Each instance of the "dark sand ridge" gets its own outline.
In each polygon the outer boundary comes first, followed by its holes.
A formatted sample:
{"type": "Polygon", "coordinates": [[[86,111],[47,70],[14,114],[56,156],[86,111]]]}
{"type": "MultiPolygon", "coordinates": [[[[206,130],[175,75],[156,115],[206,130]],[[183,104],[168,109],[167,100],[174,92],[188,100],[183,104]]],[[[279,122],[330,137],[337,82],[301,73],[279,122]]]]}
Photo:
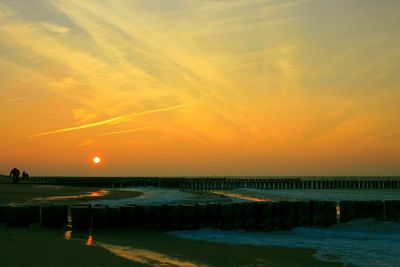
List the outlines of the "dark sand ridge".
{"type": "Polygon", "coordinates": [[[89,187],[64,186],[52,185],[41,185],[19,184],[0,184],[0,204],[21,203],[44,203],[48,202],[67,203],[82,203],[96,199],[117,199],[134,198],[139,196],[142,194],[140,191],[126,190],[103,189],[99,188],[89,187]]]}

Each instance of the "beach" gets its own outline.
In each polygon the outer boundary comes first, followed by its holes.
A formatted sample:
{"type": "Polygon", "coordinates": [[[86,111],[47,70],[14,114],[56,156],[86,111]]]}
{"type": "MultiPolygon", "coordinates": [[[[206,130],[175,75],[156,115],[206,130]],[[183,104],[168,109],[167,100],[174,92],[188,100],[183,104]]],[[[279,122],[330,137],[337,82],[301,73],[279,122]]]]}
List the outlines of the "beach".
{"type": "Polygon", "coordinates": [[[305,266],[400,267],[400,33],[400,0],[375,1],[371,0],[111,0],[0,0],[0,248],[0,267],[114,266],[197,267],[211,266],[276,267],[305,266]]]}
{"type": "Polygon", "coordinates": [[[122,190],[108,189],[92,187],[63,186],[59,185],[45,185],[23,184],[0,184],[0,204],[21,204],[25,203],[34,204],[49,203],[53,202],[71,204],[82,204],[94,200],[130,199],[135,198],[141,195],[141,192],[137,190],[129,190],[131,191],[122,190]]]}
{"type": "Polygon", "coordinates": [[[93,246],[86,245],[88,233],[73,233],[71,240],[66,240],[63,231],[59,230],[40,228],[37,224],[26,228],[10,228],[0,225],[0,266],[278,266],[286,267],[293,266],[344,266],[336,263],[328,263],[319,261],[312,256],[315,251],[308,249],[296,249],[262,246],[240,245],[216,243],[201,241],[184,240],[162,232],[152,231],[139,231],[123,229],[116,229],[96,231],[93,236],[93,246]]]}
{"type": "MultiPolygon", "coordinates": [[[[27,228],[12,228],[0,223],[0,266],[344,266],[339,263],[332,263],[320,261],[312,255],[316,253],[314,249],[294,248],[288,248],[264,245],[236,244],[228,242],[214,242],[181,238],[173,233],[157,231],[124,229],[109,229],[93,230],[89,247],[88,243],[89,231],[72,231],[71,236],[67,238],[64,230],[48,229],[41,228],[38,224],[32,224],[27,228]]],[[[147,193],[154,191],[141,188],[142,192],[138,189],[120,190],[106,189],[107,193],[101,188],[42,185],[24,185],[0,184],[0,204],[13,204],[65,202],[69,204],[89,203],[92,199],[112,202],[123,199],[139,199],[143,196],[153,199],[160,195],[161,191],[155,191],[157,195],[147,193]],[[104,192],[99,195],[95,192],[104,192]]],[[[180,193],[179,197],[193,198],[190,193],[180,193]]],[[[142,202],[147,203],[145,197],[142,202]]]]}

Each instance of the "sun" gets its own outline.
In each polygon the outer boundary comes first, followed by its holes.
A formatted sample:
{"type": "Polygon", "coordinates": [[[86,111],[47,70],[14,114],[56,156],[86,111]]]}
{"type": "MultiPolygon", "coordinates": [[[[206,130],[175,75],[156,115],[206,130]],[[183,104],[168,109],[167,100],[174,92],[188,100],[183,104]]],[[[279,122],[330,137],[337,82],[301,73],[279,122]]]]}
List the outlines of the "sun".
{"type": "Polygon", "coordinates": [[[102,158],[99,156],[95,156],[93,157],[92,158],[92,163],[96,165],[100,165],[98,164],[102,163],[102,158]]]}
{"type": "Polygon", "coordinates": [[[103,153],[101,152],[91,152],[86,159],[86,161],[89,166],[93,168],[98,168],[103,166],[105,162],[105,158],[103,153]]]}
{"type": "Polygon", "coordinates": [[[102,160],[99,156],[95,156],[92,158],[92,162],[95,164],[100,164],[102,160]]]}

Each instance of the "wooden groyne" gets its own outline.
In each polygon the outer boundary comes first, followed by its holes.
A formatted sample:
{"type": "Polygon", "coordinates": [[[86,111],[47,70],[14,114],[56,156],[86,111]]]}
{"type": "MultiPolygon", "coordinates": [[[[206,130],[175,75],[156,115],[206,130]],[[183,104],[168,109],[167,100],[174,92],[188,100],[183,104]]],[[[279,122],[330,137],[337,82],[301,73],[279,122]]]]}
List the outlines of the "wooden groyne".
{"type": "Polygon", "coordinates": [[[342,201],[338,203],[330,201],[291,201],[269,202],[255,202],[220,204],[216,203],[189,205],[168,205],[150,206],[130,205],[115,207],[100,205],[91,206],[85,205],[68,206],[64,205],[50,205],[38,206],[32,205],[10,206],[4,205],[0,206],[0,223],[6,223],[11,227],[27,227],[33,223],[40,223],[43,228],[65,228],[67,224],[74,229],[80,230],[110,228],[128,228],[149,229],[165,231],[198,229],[203,228],[215,228],[224,230],[239,229],[263,231],[286,230],[296,227],[316,226],[321,227],[331,226],[339,222],[344,223],[361,218],[373,218],[383,221],[400,222],[400,200],[389,200],[385,201],[342,201]],[[336,212],[339,205],[340,213],[336,212]]]}
{"type": "Polygon", "coordinates": [[[264,177],[247,177],[243,178],[239,177],[136,177],[132,178],[110,177],[36,177],[29,181],[23,181],[26,183],[85,186],[100,187],[127,187],[148,186],[197,190],[226,190],[238,188],[271,189],[282,189],[286,190],[299,189],[400,189],[400,177],[292,177],[288,178],[264,177]]]}

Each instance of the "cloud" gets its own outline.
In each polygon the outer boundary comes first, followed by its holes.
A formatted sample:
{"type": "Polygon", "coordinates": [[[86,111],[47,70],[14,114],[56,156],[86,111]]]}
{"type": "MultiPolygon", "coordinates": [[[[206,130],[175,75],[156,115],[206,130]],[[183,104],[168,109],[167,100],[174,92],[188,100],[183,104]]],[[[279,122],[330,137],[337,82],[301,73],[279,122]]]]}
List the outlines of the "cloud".
{"type": "Polygon", "coordinates": [[[81,147],[89,145],[94,143],[95,142],[97,141],[94,139],[88,139],[90,140],[86,140],[81,142],[77,145],[77,147],[81,147]]]}
{"type": "Polygon", "coordinates": [[[183,107],[187,105],[177,105],[173,106],[151,110],[147,110],[135,113],[124,115],[114,117],[106,120],[90,123],[85,124],[77,126],[59,129],[51,131],[41,133],[29,136],[30,138],[57,134],[62,133],[80,130],[107,125],[113,125],[125,122],[137,117],[153,114],[157,113],[170,111],[178,109],[183,107]]]}
{"type": "Polygon", "coordinates": [[[66,27],[63,26],[50,23],[43,22],[42,24],[41,22],[42,27],[45,28],[45,29],[55,33],[69,33],[70,31],[70,29],[66,27]]]}
{"type": "Polygon", "coordinates": [[[135,132],[141,131],[146,129],[150,129],[150,127],[142,127],[140,128],[136,128],[125,130],[116,131],[103,134],[99,135],[101,136],[105,136],[121,134],[135,132]]]}
{"type": "Polygon", "coordinates": [[[108,125],[117,123],[123,119],[125,117],[123,116],[119,116],[113,118],[97,122],[91,123],[86,124],[73,127],[65,128],[60,129],[46,132],[41,133],[30,136],[31,137],[38,137],[43,136],[50,135],[67,132],[85,129],[96,127],[104,125],[108,125]]]}
{"type": "MultiPolygon", "coordinates": [[[[194,153],[204,150],[198,144],[209,147],[223,156],[241,157],[247,151],[252,154],[251,160],[257,161],[257,155],[269,155],[273,157],[289,146],[295,150],[314,142],[323,146],[324,142],[335,142],[338,132],[351,142],[370,132],[349,134],[353,127],[343,127],[343,131],[333,130],[342,122],[366,111],[380,117],[370,122],[371,126],[379,125],[379,121],[393,121],[393,127],[383,123],[376,137],[398,133],[399,127],[397,123],[400,79],[396,74],[400,57],[398,27],[399,21],[394,4],[380,5],[371,1],[360,9],[360,5],[334,1],[327,3],[282,0],[224,1],[109,1],[51,0],[31,1],[0,0],[0,103],[10,106],[19,104],[22,108],[4,109],[0,115],[5,120],[21,122],[0,134],[6,146],[27,150],[19,136],[37,138],[31,143],[41,147],[49,141],[45,136],[56,136],[61,149],[68,149],[68,140],[75,144],[94,137],[102,140],[104,146],[112,150],[131,151],[133,146],[125,145],[130,133],[136,134],[156,147],[173,140],[194,153]],[[169,112],[183,107],[182,103],[197,103],[179,112],[169,112]],[[118,138],[100,138],[119,134],[118,138]],[[155,130],[140,132],[147,127],[155,130]]],[[[153,152],[163,158],[161,152],[178,153],[177,147],[153,152]]],[[[339,151],[344,153],[349,149],[344,146],[339,151]]]]}
{"type": "Polygon", "coordinates": [[[0,103],[5,103],[18,101],[24,98],[22,97],[12,97],[14,98],[9,98],[1,100],[0,99],[0,103]]]}
{"type": "Polygon", "coordinates": [[[97,115],[87,109],[81,108],[76,108],[72,110],[72,111],[74,118],[75,118],[81,123],[86,123],[93,120],[96,116],[97,115]]]}

